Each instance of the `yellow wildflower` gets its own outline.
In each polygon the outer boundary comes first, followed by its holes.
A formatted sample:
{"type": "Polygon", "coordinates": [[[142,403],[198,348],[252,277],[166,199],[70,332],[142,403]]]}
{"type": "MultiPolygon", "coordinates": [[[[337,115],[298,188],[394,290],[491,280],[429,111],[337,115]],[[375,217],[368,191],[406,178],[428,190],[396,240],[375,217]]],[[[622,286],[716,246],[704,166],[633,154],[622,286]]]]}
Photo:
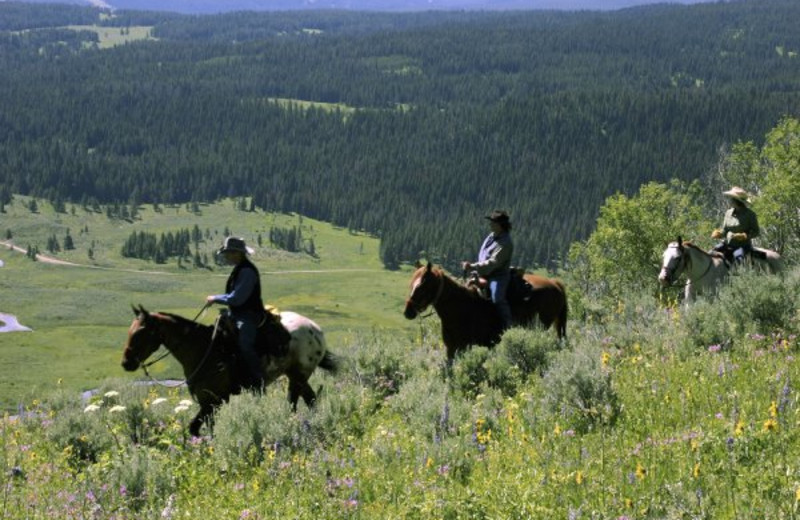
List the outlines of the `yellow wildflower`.
{"type": "Polygon", "coordinates": [[[772,418],[770,418],[763,423],[763,431],[767,432],[776,431],[778,427],[778,424],[776,420],[772,418]]]}
{"type": "Polygon", "coordinates": [[[772,401],[769,410],[769,414],[770,418],[777,418],[778,414],[778,409],[776,401],[772,401]]]}
{"type": "Polygon", "coordinates": [[[557,422],[556,424],[553,431],[554,435],[560,435],[561,431],[560,425],[557,422]]]}
{"type": "Polygon", "coordinates": [[[744,421],[740,419],[737,422],[734,429],[734,434],[735,436],[739,436],[743,434],[744,432],[745,425],[744,421]]]}
{"type": "Polygon", "coordinates": [[[583,475],[581,471],[577,471],[576,475],[575,476],[575,480],[576,484],[581,485],[583,482],[583,475]]]}
{"type": "Polygon", "coordinates": [[[610,355],[608,352],[604,351],[603,350],[602,356],[602,360],[601,358],[602,364],[603,366],[607,366],[609,364],[610,360],[610,355]]]}
{"type": "Polygon", "coordinates": [[[637,479],[642,480],[646,477],[647,473],[647,470],[642,466],[640,462],[637,462],[635,473],[637,479]]]}
{"type": "Polygon", "coordinates": [[[697,479],[699,477],[700,471],[700,463],[698,462],[696,463],[695,464],[692,473],[693,478],[697,479]]]}

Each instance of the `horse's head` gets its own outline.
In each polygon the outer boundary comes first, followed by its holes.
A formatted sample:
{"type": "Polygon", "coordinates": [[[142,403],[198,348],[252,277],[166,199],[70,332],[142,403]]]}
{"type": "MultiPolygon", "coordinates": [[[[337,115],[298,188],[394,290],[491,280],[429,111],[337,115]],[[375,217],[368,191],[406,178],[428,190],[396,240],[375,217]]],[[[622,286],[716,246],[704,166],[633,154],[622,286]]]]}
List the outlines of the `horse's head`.
{"type": "Polygon", "coordinates": [[[684,245],[680,236],[678,240],[669,244],[665,250],[662,257],[662,266],[658,278],[659,281],[663,287],[667,287],[673,284],[681,274],[685,267],[684,245]]]}
{"type": "Polygon", "coordinates": [[[128,337],[123,354],[122,367],[128,371],[134,371],[154,352],[158,349],[163,342],[163,337],[158,324],[158,319],[152,315],[140,305],[138,309],[133,307],[135,317],[128,331],[128,337]]]}
{"type": "Polygon", "coordinates": [[[434,270],[430,261],[426,266],[420,267],[415,271],[410,284],[410,294],[405,306],[404,315],[407,319],[414,319],[419,314],[425,311],[431,305],[435,304],[441,294],[444,284],[443,275],[439,270],[434,270]]]}

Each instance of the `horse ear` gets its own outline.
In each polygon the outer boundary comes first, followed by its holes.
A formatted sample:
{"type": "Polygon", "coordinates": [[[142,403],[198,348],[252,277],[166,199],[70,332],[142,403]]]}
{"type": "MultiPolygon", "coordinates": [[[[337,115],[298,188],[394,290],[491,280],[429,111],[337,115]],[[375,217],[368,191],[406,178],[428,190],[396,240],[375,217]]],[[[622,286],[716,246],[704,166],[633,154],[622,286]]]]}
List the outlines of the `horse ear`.
{"type": "Polygon", "coordinates": [[[135,309],[134,307],[134,311],[138,316],[139,314],[143,315],[147,315],[148,313],[140,303],[138,309],[135,309]]]}
{"type": "Polygon", "coordinates": [[[432,264],[429,260],[428,264],[427,262],[426,271],[431,271],[432,269],[432,264]]]}
{"type": "Polygon", "coordinates": [[[677,242],[679,246],[682,246],[682,237],[679,235],[677,238],[677,242]]]}

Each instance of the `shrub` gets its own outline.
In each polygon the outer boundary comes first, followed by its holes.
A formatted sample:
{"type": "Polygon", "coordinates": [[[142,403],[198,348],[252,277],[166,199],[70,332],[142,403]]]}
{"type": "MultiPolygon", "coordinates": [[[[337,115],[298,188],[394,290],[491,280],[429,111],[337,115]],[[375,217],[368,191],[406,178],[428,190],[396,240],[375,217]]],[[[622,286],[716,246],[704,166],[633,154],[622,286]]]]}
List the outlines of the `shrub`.
{"type": "Polygon", "coordinates": [[[154,451],[150,448],[139,446],[131,446],[122,455],[114,459],[108,477],[110,482],[133,511],[141,511],[148,503],[156,506],[166,497],[175,490],[176,484],[172,475],[170,465],[159,457],[159,452],[154,451]]]}
{"type": "Polygon", "coordinates": [[[453,388],[468,397],[473,399],[481,390],[481,386],[488,380],[488,374],[485,364],[490,354],[489,349],[482,347],[472,347],[458,356],[454,362],[452,368],[451,383],[453,388]]]}
{"type": "Polygon", "coordinates": [[[602,369],[601,354],[597,349],[585,349],[578,351],[566,350],[556,355],[550,368],[544,375],[545,401],[549,408],[560,415],[568,425],[578,432],[584,433],[596,426],[613,424],[620,412],[617,395],[611,384],[611,374],[602,369]]]}
{"type": "Polygon", "coordinates": [[[797,296],[800,285],[790,278],[785,279],[778,276],[762,274],[749,270],[742,270],[730,278],[730,283],[723,287],[720,296],[739,333],[750,332],[768,333],[776,329],[788,329],[797,311],[797,296]],[[748,325],[752,326],[756,330],[747,330],[748,325]]]}
{"type": "Polygon", "coordinates": [[[546,369],[549,355],[560,349],[559,341],[552,331],[537,329],[512,328],[506,332],[497,348],[499,355],[506,359],[510,365],[517,367],[523,377],[535,373],[541,376],[546,369]]]}
{"type": "Polygon", "coordinates": [[[692,351],[696,347],[706,348],[713,345],[730,345],[734,337],[734,326],[731,322],[727,309],[720,301],[715,300],[701,299],[683,310],[680,319],[682,330],[685,335],[687,345],[692,351]]]}
{"type": "Polygon", "coordinates": [[[235,471],[248,466],[255,467],[262,463],[268,450],[274,450],[278,446],[291,444],[293,437],[293,419],[297,419],[291,412],[288,402],[283,399],[271,399],[270,391],[263,396],[247,393],[232,397],[230,401],[218,410],[215,421],[213,444],[214,448],[213,456],[223,471],[235,471]]]}

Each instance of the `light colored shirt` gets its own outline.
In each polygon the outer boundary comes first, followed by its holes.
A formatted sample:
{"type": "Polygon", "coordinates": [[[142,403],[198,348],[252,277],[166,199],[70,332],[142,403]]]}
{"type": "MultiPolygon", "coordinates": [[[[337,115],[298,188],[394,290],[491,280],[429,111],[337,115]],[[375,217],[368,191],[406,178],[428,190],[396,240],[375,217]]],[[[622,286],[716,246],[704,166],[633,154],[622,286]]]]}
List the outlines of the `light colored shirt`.
{"type": "Polygon", "coordinates": [[[481,247],[477,263],[473,263],[472,267],[477,271],[480,276],[488,278],[507,274],[511,264],[511,260],[513,252],[513,243],[509,232],[504,232],[497,235],[493,233],[489,234],[485,239],[481,247]]]}

